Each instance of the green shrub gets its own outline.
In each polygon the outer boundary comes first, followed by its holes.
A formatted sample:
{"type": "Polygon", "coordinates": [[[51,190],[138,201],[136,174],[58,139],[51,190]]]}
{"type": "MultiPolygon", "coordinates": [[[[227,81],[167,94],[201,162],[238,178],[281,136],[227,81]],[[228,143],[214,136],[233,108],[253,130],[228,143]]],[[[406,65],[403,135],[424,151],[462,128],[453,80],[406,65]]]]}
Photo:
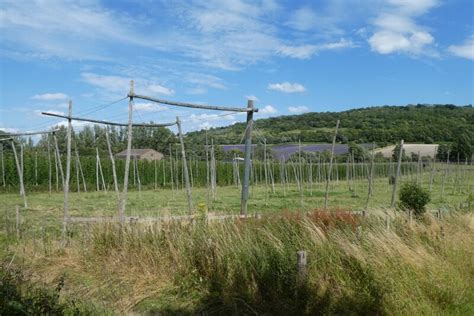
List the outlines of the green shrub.
{"type": "Polygon", "coordinates": [[[426,210],[425,208],[428,202],[429,203],[431,198],[430,193],[419,185],[415,183],[407,183],[402,186],[399,193],[400,205],[404,210],[410,210],[414,212],[415,216],[421,216],[426,210]]]}

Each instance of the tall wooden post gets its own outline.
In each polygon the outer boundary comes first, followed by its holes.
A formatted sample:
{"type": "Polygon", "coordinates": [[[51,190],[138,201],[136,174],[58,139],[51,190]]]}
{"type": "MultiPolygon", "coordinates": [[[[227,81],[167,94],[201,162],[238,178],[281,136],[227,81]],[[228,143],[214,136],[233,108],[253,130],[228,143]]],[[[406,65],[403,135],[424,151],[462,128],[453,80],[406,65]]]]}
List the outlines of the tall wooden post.
{"type": "Polygon", "coordinates": [[[368,191],[367,196],[366,205],[365,209],[367,210],[368,208],[370,197],[372,196],[373,192],[372,193],[373,187],[373,181],[374,165],[375,147],[375,143],[373,143],[372,146],[371,154],[370,165],[367,175],[368,179],[368,191]]]}
{"type": "Polygon", "coordinates": [[[77,147],[77,145],[76,143],[75,150],[76,160],[78,165],[80,174],[82,179],[83,184],[84,192],[87,192],[87,187],[84,174],[83,172],[81,163],[77,147]]]}
{"type": "Polygon", "coordinates": [[[4,161],[4,157],[3,144],[0,144],[0,151],[1,159],[2,175],[2,183],[3,187],[6,187],[5,178],[5,172],[4,161]]]}
{"type": "Polygon", "coordinates": [[[391,204],[391,208],[395,207],[396,191],[397,187],[398,179],[400,175],[401,161],[402,161],[403,151],[404,140],[402,139],[400,143],[399,157],[398,158],[397,168],[393,185],[392,191],[391,204]]]}
{"type": "MultiPolygon", "coordinates": [[[[22,179],[24,183],[24,148],[22,143],[20,143],[20,166],[22,178],[22,179]]],[[[25,194],[25,189],[23,185],[20,189],[21,190],[20,194],[25,194]]]]}
{"type": "Polygon", "coordinates": [[[128,184],[129,172],[131,151],[132,141],[132,124],[133,106],[134,84],[133,79],[130,83],[129,103],[128,114],[128,120],[127,143],[127,152],[125,166],[124,181],[124,185],[121,200],[119,204],[119,217],[121,222],[124,222],[125,218],[125,212],[127,196],[128,184]]]}
{"type": "Polygon", "coordinates": [[[67,227],[69,220],[69,184],[70,176],[71,154],[71,141],[72,123],[71,119],[72,115],[72,101],[69,101],[68,108],[68,116],[67,137],[66,168],[66,175],[64,179],[64,200],[63,229],[62,233],[63,235],[63,239],[66,237],[67,227]]]}
{"type": "Polygon", "coordinates": [[[244,174],[242,183],[241,202],[241,208],[240,215],[247,215],[247,206],[249,194],[250,179],[251,163],[252,139],[253,118],[254,108],[254,100],[248,100],[247,108],[252,109],[247,112],[247,125],[245,133],[245,149],[244,170],[244,174]]]}
{"type": "Polygon", "coordinates": [[[34,164],[35,174],[34,172],[35,176],[35,186],[38,186],[38,163],[37,150],[35,150],[35,157],[34,164]]]}
{"type": "Polygon", "coordinates": [[[54,132],[53,133],[53,137],[55,144],[55,154],[57,165],[59,169],[59,172],[61,176],[62,184],[64,187],[64,174],[61,159],[59,151],[58,143],[57,138],[54,132]]]}
{"type": "Polygon", "coordinates": [[[20,196],[22,196],[24,201],[24,207],[27,208],[28,208],[25,190],[24,188],[23,175],[21,166],[18,158],[14,141],[11,142],[12,145],[15,161],[18,173],[19,178],[20,190],[20,196]]]}
{"type": "Polygon", "coordinates": [[[50,135],[48,135],[47,142],[47,146],[48,164],[48,184],[49,196],[51,196],[52,186],[52,165],[50,147],[50,135]]]}
{"type": "Polygon", "coordinates": [[[337,120],[335,132],[332,143],[330,160],[329,169],[327,174],[326,185],[324,208],[326,210],[328,206],[329,190],[329,185],[330,183],[332,170],[334,153],[336,139],[339,125],[340,121],[338,120],[337,120]]]}
{"type": "MultiPolygon", "coordinates": [[[[117,178],[116,171],[115,162],[114,158],[110,141],[108,129],[106,127],[105,133],[107,144],[109,155],[111,161],[113,178],[115,191],[117,196],[118,201],[120,197],[120,193],[119,191],[117,178]]],[[[156,164],[155,167],[156,169],[156,164]]]]}
{"type": "Polygon", "coordinates": [[[185,150],[183,135],[182,131],[181,122],[179,117],[176,117],[176,121],[178,129],[180,143],[181,145],[181,151],[184,174],[184,177],[186,189],[187,198],[189,215],[192,215],[193,210],[192,199],[192,194],[191,190],[187,164],[185,150]]]}

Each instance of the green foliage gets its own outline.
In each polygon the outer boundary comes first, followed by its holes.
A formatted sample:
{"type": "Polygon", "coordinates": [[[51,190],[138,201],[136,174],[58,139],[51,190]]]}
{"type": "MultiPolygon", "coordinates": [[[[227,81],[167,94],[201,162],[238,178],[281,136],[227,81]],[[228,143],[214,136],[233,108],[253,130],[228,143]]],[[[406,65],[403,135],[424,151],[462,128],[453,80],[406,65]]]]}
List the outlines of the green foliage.
{"type": "MultiPolygon", "coordinates": [[[[356,109],[340,112],[317,112],[298,115],[283,116],[257,120],[254,124],[261,134],[265,136],[268,144],[286,143],[298,141],[324,143],[331,142],[335,123],[338,118],[341,122],[337,140],[342,143],[354,141],[360,143],[366,143],[375,142],[380,145],[394,143],[402,139],[409,143],[431,143],[452,142],[456,139],[458,130],[463,129],[472,138],[474,134],[474,110],[471,105],[465,106],[441,105],[410,105],[406,106],[386,106],[356,109]]],[[[210,129],[207,133],[209,138],[214,139],[215,144],[232,144],[239,143],[245,128],[245,123],[237,123],[230,126],[210,129]]],[[[204,131],[192,132],[187,135],[193,142],[203,144],[205,136],[204,131]]]]}
{"type": "Polygon", "coordinates": [[[90,304],[84,304],[74,300],[65,300],[60,298],[60,292],[64,284],[64,279],[60,277],[55,288],[42,287],[31,283],[26,279],[20,270],[4,265],[0,267],[0,315],[75,315],[99,313],[95,306],[90,304]]]}
{"type": "Polygon", "coordinates": [[[413,211],[416,216],[422,215],[426,211],[425,206],[429,203],[431,198],[429,191],[425,190],[419,185],[415,183],[405,183],[401,188],[399,194],[400,204],[403,209],[409,210],[413,211]]]}

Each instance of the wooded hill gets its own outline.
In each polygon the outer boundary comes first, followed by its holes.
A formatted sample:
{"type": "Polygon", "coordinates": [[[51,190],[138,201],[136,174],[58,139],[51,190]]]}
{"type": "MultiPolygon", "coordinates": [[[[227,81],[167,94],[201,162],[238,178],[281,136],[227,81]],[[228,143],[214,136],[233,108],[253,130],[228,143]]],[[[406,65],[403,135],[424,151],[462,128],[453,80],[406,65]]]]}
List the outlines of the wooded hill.
{"type": "MultiPolygon", "coordinates": [[[[336,121],[340,120],[340,128],[337,142],[344,143],[351,142],[364,143],[375,142],[380,146],[395,143],[404,138],[405,142],[420,143],[433,143],[454,142],[461,134],[474,140],[474,109],[471,104],[466,106],[444,105],[419,105],[395,106],[384,106],[355,109],[339,112],[315,112],[298,115],[282,116],[256,120],[254,125],[257,134],[266,138],[268,144],[286,143],[299,141],[304,142],[326,143],[331,141],[336,121]]],[[[207,137],[214,139],[214,143],[221,144],[234,144],[240,142],[245,128],[245,123],[237,123],[230,126],[210,129],[207,137]]],[[[186,137],[197,143],[204,143],[205,131],[190,132],[186,137]]]]}

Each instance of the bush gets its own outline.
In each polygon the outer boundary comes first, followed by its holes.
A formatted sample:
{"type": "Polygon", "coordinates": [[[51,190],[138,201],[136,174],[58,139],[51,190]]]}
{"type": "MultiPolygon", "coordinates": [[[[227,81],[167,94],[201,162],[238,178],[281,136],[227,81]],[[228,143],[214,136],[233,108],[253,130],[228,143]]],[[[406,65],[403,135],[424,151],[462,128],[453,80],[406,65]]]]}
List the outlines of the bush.
{"type": "Polygon", "coordinates": [[[430,193],[419,185],[415,183],[407,183],[402,186],[399,193],[400,205],[403,209],[413,211],[416,216],[422,215],[426,210],[425,208],[426,204],[430,202],[430,193]]]}

